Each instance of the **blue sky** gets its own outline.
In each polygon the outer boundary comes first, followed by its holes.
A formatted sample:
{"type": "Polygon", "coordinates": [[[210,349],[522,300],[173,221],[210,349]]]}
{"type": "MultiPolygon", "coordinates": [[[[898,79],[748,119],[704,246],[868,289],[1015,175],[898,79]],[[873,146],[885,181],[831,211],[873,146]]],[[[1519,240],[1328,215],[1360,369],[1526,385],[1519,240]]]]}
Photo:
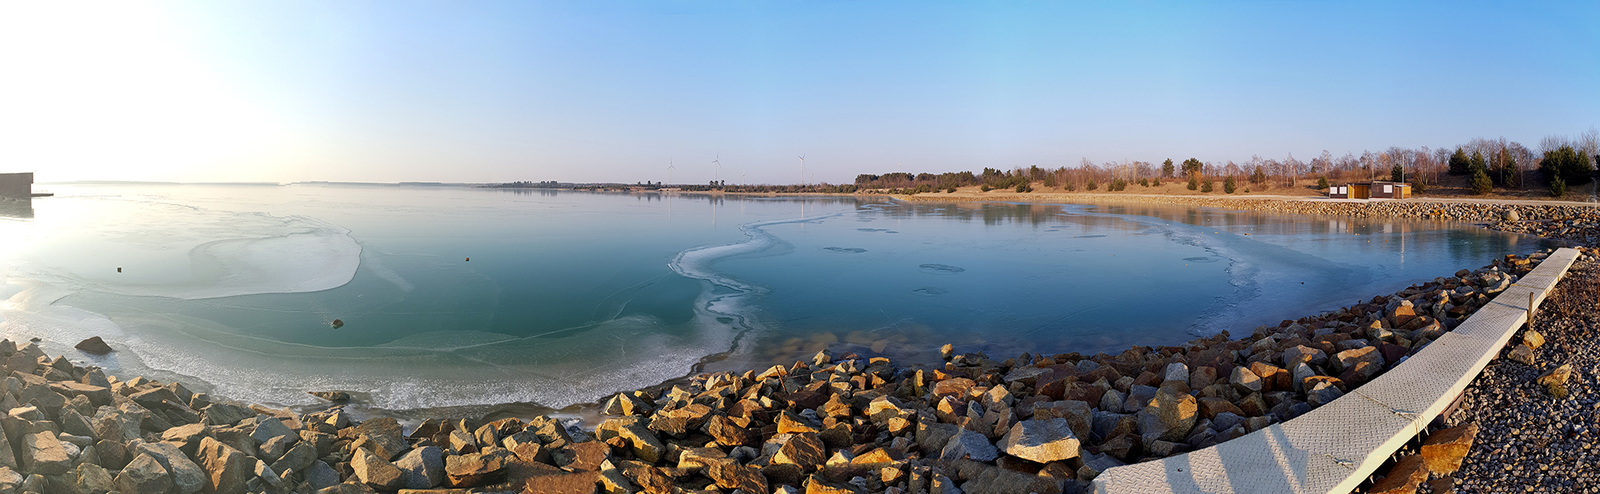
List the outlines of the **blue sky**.
{"type": "Polygon", "coordinates": [[[237,2],[0,3],[0,110],[0,169],[34,170],[41,180],[301,181],[308,180],[479,182],[521,180],[614,181],[666,180],[669,159],[676,164],[675,183],[711,181],[719,151],[728,183],[800,182],[798,154],[807,154],[807,181],[847,182],[862,172],[979,170],[984,167],[1074,166],[1081,160],[1247,160],[1250,156],[1307,158],[1395,146],[1451,146],[1475,137],[1504,137],[1533,146],[1546,134],[1576,134],[1600,123],[1600,3],[1166,2],[449,2],[249,1],[237,2]]]}

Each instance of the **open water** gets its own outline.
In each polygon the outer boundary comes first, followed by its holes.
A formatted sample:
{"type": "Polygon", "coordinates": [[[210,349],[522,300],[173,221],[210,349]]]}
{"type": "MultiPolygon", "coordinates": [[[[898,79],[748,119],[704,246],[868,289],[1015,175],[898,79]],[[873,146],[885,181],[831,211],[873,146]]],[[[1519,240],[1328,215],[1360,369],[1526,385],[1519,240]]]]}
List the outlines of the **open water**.
{"type": "Polygon", "coordinates": [[[314,404],[306,390],[355,391],[375,408],[397,411],[519,402],[559,408],[679,377],[695,370],[746,369],[804,360],[821,348],[931,363],[944,342],[1003,358],[1026,352],[1117,352],[1131,345],[1175,344],[1226,329],[1238,337],[1261,325],[1316,313],[1541,246],[1540,240],[1453,223],[1290,216],[1179,206],[1041,205],[905,202],[881,198],[729,196],[423,186],[315,184],[271,185],[55,184],[56,196],[0,207],[0,334],[15,341],[38,337],[47,351],[105,367],[114,375],[175,379],[238,400],[283,405],[314,404]],[[71,349],[79,339],[102,335],[119,352],[97,359],[71,349]]]}

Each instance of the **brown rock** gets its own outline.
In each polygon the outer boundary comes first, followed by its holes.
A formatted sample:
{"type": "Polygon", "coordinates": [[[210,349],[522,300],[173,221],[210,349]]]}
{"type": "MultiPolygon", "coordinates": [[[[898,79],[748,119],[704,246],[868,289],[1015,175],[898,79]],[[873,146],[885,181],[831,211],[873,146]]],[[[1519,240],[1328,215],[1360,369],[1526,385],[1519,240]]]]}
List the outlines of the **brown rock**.
{"type": "Polygon", "coordinates": [[[1422,457],[1418,455],[1408,455],[1399,460],[1389,471],[1387,476],[1375,483],[1366,493],[1371,494],[1414,494],[1421,482],[1428,477],[1428,470],[1424,467],[1422,457]]]}
{"type": "Polygon", "coordinates": [[[562,472],[558,473],[552,472],[530,478],[525,483],[523,494],[597,494],[600,473],[596,471],[582,471],[571,473],[562,472]]]}
{"type": "Polygon", "coordinates": [[[493,483],[504,477],[506,464],[514,458],[514,453],[500,448],[487,448],[484,452],[465,455],[453,455],[445,457],[445,472],[447,476],[449,485],[453,487],[468,487],[493,483]]]}
{"type": "Polygon", "coordinates": [[[959,399],[964,397],[967,391],[975,385],[973,380],[965,378],[953,378],[937,382],[933,388],[933,394],[937,397],[951,396],[959,399]]]}
{"type": "Polygon", "coordinates": [[[246,490],[246,484],[254,475],[253,465],[256,460],[245,455],[241,452],[215,439],[208,437],[202,439],[196,454],[197,462],[207,475],[201,490],[207,494],[243,494],[246,490]]]}
{"type": "Polygon", "coordinates": [[[1568,380],[1572,372],[1572,365],[1570,364],[1564,364],[1543,374],[1537,378],[1537,383],[1546,386],[1557,386],[1564,385],[1568,380]]]}
{"type": "Polygon", "coordinates": [[[1460,468],[1461,462],[1471,448],[1479,429],[1476,423],[1464,425],[1439,431],[1429,436],[1423,443],[1420,454],[1424,461],[1428,472],[1438,475],[1450,475],[1460,468]]]}
{"type": "Polygon", "coordinates": [[[1250,370],[1255,374],[1262,379],[1263,387],[1263,392],[1276,391],[1285,391],[1291,389],[1291,381],[1288,372],[1282,368],[1261,362],[1255,362],[1250,364],[1250,370]]]}
{"type": "Polygon", "coordinates": [[[1528,329],[1523,331],[1522,344],[1527,346],[1535,350],[1544,344],[1545,338],[1538,332],[1532,329],[1528,329]]]}
{"type": "Polygon", "coordinates": [[[21,436],[24,447],[20,448],[23,471],[48,475],[57,475],[66,473],[72,466],[71,460],[55,435],[47,430],[21,436]]]}
{"type": "Polygon", "coordinates": [[[364,449],[356,448],[350,463],[355,478],[377,489],[388,490],[398,489],[402,483],[404,472],[399,468],[385,459],[379,457],[364,449]]]}
{"type": "Polygon", "coordinates": [[[718,486],[728,489],[740,489],[747,493],[764,493],[769,492],[767,478],[755,467],[741,465],[732,462],[711,464],[706,470],[706,476],[716,481],[718,486]]]}
{"type": "Polygon", "coordinates": [[[705,432],[716,440],[719,445],[726,447],[749,446],[755,442],[753,435],[745,428],[726,416],[716,415],[708,420],[705,427],[705,432]]]}
{"type": "Polygon", "coordinates": [[[785,442],[772,459],[773,463],[788,464],[793,464],[808,472],[814,470],[827,460],[826,448],[819,437],[813,433],[801,433],[795,435],[785,442]]]}
{"type": "Polygon", "coordinates": [[[1532,349],[1524,345],[1518,344],[1508,353],[1508,358],[1526,365],[1532,366],[1535,362],[1535,357],[1532,349]]]}
{"type": "Polygon", "coordinates": [[[1241,415],[1247,417],[1259,417],[1268,413],[1270,409],[1261,393],[1252,393],[1239,400],[1237,404],[1240,409],[1243,413],[1241,415]]]}
{"type": "Polygon", "coordinates": [[[1248,368],[1241,366],[1235,366],[1230,376],[1229,382],[1239,393],[1244,394],[1263,391],[1263,382],[1261,378],[1248,368]]]}
{"type": "Polygon", "coordinates": [[[97,336],[93,336],[78,343],[75,348],[86,353],[93,355],[105,355],[115,351],[105,343],[101,337],[97,336]]]}
{"type": "Polygon", "coordinates": [[[120,491],[125,494],[164,494],[172,490],[173,485],[170,475],[156,460],[148,455],[140,455],[131,462],[115,477],[114,481],[120,491]]]}
{"type": "Polygon", "coordinates": [[[1212,420],[1217,414],[1225,412],[1230,412],[1242,417],[1247,416],[1242,409],[1227,400],[1219,398],[1207,398],[1203,397],[1198,400],[1198,405],[1201,416],[1212,420]]]}

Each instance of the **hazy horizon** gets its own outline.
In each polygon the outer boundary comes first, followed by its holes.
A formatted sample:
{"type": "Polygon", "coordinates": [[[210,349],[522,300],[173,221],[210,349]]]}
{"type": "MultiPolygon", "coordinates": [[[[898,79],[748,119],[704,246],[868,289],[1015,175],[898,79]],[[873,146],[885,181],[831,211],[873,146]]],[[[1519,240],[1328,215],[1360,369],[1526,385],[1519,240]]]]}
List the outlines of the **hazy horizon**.
{"type": "Polygon", "coordinates": [[[1218,162],[1378,151],[1393,146],[1452,146],[1476,137],[1502,137],[1533,146],[1545,135],[1572,135],[1600,124],[1599,4],[1314,3],[1118,4],[741,3],[499,2],[448,4],[417,2],[169,2],[7,3],[0,6],[0,62],[9,67],[0,89],[0,172],[34,172],[38,181],[485,183],[517,181],[610,182],[669,181],[676,183],[850,183],[856,174],[1075,166],[1079,161],[1198,159],[1218,162]]]}

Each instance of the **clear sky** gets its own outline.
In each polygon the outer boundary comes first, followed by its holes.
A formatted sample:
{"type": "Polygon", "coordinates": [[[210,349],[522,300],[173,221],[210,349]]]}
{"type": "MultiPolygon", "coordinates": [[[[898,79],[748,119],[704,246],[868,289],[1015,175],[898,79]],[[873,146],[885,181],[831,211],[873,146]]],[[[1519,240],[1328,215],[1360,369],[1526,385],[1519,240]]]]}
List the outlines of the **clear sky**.
{"type": "Polygon", "coordinates": [[[304,181],[665,181],[670,159],[675,183],[711,181],[718,152],[728,184],[800,182],[798,154],[806,153],[807,181],[850,182],[857,173],[1074,166],[1084,157],[1097,161],[1198,158],[1209,161],[1373,151],[1393,146],[1451,146],[1475,137],[1505,137],[1534,147],[1543,135],[1578,133],[1600,124],[1600,2],[812,2],[538,2],[340,1],[50,2],[0,0],[0,171],[36,171],[39,180],[304,181]]]}

